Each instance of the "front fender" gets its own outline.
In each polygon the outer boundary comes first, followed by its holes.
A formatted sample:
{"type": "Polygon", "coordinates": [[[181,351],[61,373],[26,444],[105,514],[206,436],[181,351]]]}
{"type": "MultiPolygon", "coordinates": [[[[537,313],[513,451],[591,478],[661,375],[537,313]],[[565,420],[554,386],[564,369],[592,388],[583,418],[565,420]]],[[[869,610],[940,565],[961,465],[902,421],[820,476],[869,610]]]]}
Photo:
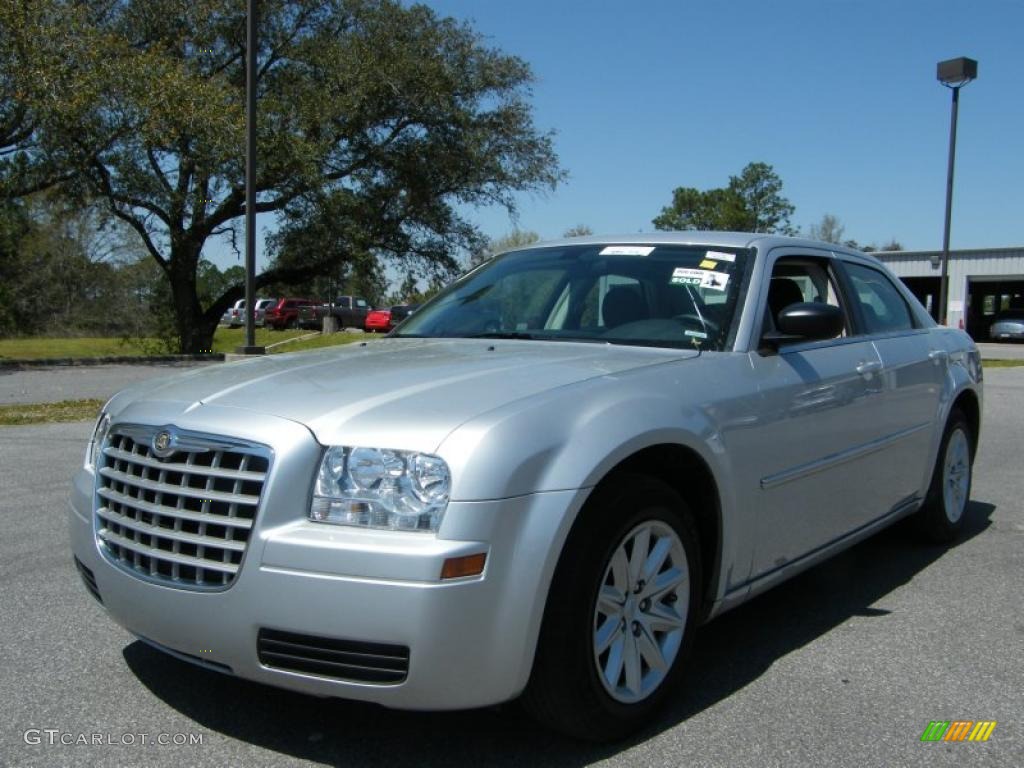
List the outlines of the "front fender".
{"type": "Polygon", "coordinates": [[[516,401],[475,418],[453,431],[436,451],[449,463],[453,477],[452,499],[463,501],[509,498],[537,492],[590,489],[624,460],[644,449],[665,444],[687,448],[705,463],[714,479],[719,499],[719,569],[716,580],[719,598],[729,585],[741,583],[748,576],[752,539],[741,532],[752,530],[751,510],[738,502],[735,460],[726,449],[731,431],[745,428],[749,421],[742,416],[755,406],[756,388],[743,381],[750,370],[744,355],[725,355],[702,362],[682,361],[611,375],[549,391],[524,401],[516,401]]]}

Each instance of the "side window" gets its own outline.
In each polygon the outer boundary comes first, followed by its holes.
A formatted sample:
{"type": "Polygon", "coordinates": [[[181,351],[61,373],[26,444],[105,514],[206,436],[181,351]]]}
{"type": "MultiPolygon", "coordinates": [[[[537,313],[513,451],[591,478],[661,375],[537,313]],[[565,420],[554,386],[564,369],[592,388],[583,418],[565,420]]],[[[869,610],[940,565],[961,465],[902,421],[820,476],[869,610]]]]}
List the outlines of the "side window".
{"type": "MultiPolygon", "coordinates": [[[[774,265],[768,292],[764,330],[775,329],[775,319],[781,311],[791,304],[804,302],[823,303],[844,309],[836,283],[826,260],[793,257],[780,259],[774,265]]],[[[846,336],[848,332],[844,329],[842,336],[846,336]]]]}
{"type": "Polygon", "coordinates": [[[866,332],[870,334],[910,330],[914,328],[914,323],[908,306],[903,297],[887,276],[877,270],[857,264],[844,263],[844,267],[849,277],[864,320],[866,332]]]}

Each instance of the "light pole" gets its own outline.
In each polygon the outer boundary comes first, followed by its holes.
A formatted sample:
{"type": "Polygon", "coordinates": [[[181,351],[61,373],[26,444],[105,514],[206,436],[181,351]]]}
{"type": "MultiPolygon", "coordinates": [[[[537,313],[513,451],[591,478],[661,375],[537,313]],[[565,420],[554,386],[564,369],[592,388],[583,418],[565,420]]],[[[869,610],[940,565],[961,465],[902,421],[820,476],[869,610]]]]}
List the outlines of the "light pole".
{"type": "Polygon", "coordinates": [[[945,86],[951,89],[952,97],[949,149],[948,158],[943,245],[941,268],[938,323],[945,326],[947,319],[948,289],[948,272],[951,216],[959,94],[959,89],[977,77],[977,61],[966,57],[962,57],[939,62],[937,66],[937,79],[945,86]]]}
{"type": "Polygon", "coordinates": [[[265,348],[255,345],[254,313],[255,309],[255,220],[256,194],[255,188],[256,166],[256,120],[257,38],[257,0],[247,0],[246,75],[245,202],[246,219],[245,256],[245,345],[235,349],[238,354],[264,354],[265,348]]]}

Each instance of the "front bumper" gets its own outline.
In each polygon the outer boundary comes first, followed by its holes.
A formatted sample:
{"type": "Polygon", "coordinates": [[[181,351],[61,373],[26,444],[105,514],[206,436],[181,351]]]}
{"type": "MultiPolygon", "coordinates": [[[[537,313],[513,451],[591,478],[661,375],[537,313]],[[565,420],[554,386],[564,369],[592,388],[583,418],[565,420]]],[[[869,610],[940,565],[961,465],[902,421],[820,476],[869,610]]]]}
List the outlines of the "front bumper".
{"type": "Polygon", "coordinates": [[[83,470],[74,479],[69,518],[73,555],[91,572],[104,607],[115,621],[140,638],[177,655],[255,681],[317,695],[370,701],[400,709],[460,709],[494,704],[518,696],[528,679],[547,590],[560,548],[582,495],[576,491],[560,491],[485,502],[451,502],[439,535],[364,530],[307,522],[304,517],[312,459],[320,451],[308,432],[282,419],[275,433],[298,445],[278,445],[255,528],[235,583],[221,592],[199,592],[146,582],[110,562],[97,545],[93,523],[93,474],[83,470]],[[409,647],[408,674],[402,682],[383,684],[351,681],[272,668],[259,662],[256,639],[262,628],[358,642],[391,644],[409,647]],[[440,573],[445,558],[487,552],[486,568],[481,576],[441,582],[440,573]]]}

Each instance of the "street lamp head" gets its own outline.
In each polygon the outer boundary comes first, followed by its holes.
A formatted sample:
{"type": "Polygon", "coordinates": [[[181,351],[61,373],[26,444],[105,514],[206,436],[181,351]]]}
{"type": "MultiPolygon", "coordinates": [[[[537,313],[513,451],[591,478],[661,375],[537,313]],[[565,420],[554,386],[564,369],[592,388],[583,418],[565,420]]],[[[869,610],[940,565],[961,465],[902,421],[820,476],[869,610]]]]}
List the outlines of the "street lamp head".
{"type": "Polygon", "coordinates": [[[977,78],[978,61],[965,57],[961,57],[940,62],[937,66],[937,79],[944,85],[951,88],[959,88],[977,78]]]}

